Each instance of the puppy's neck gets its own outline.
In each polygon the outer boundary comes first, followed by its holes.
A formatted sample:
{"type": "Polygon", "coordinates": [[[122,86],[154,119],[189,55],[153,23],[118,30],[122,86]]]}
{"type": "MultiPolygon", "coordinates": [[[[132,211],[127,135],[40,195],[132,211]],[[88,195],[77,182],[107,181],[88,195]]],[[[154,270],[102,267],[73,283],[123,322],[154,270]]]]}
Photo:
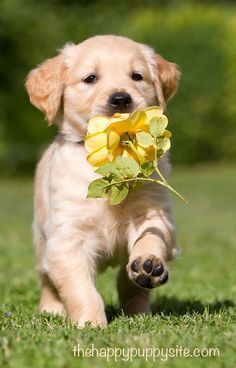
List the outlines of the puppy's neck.
{"type": "Polygon", "coordinates": [[[59,127],[60,135],[63,136],[64,140],[71,142],[82,144],[84,143],[84,139],[86,130],[86,126],[82,123],[83,122],[77,123],[68,122],[64,120],[62,123],[57,124],[59,127]]]}

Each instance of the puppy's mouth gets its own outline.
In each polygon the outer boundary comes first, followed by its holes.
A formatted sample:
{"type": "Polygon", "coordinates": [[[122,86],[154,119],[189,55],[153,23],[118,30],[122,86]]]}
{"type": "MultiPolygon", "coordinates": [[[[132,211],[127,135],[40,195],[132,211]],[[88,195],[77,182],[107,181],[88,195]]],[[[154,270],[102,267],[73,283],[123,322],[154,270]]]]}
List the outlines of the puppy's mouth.
{"type": "Polygon", "coordinates": [[[113,116],[117,113],[122,113],[120,114],[127,113],[131,113],[136,109],[134,108],[117,109],[114,109],[106,108],[104,111],[104,115],[108,117],[112,117],[113,116]]]}

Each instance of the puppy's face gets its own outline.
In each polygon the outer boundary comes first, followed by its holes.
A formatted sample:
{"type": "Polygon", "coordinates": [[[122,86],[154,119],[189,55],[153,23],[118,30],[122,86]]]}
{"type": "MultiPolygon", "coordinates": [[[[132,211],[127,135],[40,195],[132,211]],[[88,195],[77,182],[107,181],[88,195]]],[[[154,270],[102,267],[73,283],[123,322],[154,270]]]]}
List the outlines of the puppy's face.
{"type": "Polygon", "coordinates": [[[57,57],[47,60],[28,75],[26,86],[32,103],[45,113],[49,123],[56,122],[64,133],[72,140],[80,140],[84,136],[89,118],[95,115],[105,115],[110,116],[117,112],[131,112],[136,109],[158,104],[164,108],[167,100],[175,93],[179,77],[179,73],[176,65],[168,62],[158,55],[149,47],[132,41],[124,37],[110,36],[98,36],[89,39],[78,45],[67,44],[57,57]]]}

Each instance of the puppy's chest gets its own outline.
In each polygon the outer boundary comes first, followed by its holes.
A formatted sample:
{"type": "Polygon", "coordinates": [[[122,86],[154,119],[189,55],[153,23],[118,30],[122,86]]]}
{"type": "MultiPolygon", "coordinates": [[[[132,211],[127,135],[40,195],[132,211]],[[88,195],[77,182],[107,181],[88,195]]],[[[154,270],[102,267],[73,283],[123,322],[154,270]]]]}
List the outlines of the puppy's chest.
{"type": "Polygon", "coordinates": [[[87,153],[82,145],[71,144],[67,144],[60,148],[54,157],[52,164],[51,188],[51,193],[56,209],[65,214],[66,214],[68,221],[72,221],[85,231],[87,230],[91,232],[96,233],[98,238],[103,238],[102,242],[109,241],[109,243],[115,244],[125,241],[121,235],[126,233],[127,220],[122,207],[116,206],[109,206],[107,199],[91,199],[87,198],[88,187],[91,182],[100,176],[95,173],[93,168],[88,164],[86,159],[87,153]]]}

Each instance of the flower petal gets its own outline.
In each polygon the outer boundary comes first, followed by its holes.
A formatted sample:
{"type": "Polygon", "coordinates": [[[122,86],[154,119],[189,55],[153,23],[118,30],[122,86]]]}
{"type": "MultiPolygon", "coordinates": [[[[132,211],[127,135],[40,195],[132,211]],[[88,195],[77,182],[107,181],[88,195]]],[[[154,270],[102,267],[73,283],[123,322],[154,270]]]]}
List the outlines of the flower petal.
{"type": "Polygon", "coordinates": [[[145,147],[137,143],[136,144],[136,148],[139,154],[142,158],[140,161],[143,163],[149,161],[153,161],[155,157],[155,151],[153,146],[145,147]]]}
{"type": "Polygon", "coordinates": [[[136,111],[132,114],[122,114],[124,119],[122,121],[119,117],[119,119],[115,121],[114,120],[112,117],[111,121],[113,120],[114,122],[107,127],[106,131],[111,130],[116,130],[117,133],[121,134],[127,132],[133,133],[139,130],[148,131],[148,126],[146,116],[144,112],[145,111],[138,110],[140,111],[136,111]],[[127,116],[126,118],[124,117],[127,116]]]}
{"type": "Polygon", "coordinates": [[[92,152],[87,156],[87,160],[89,163],[91,165],[95,168],[97,168],[108,162],[109,158],[109,153],[105,145],[102,147],[92,152]]]}
{"type": "Polygon", "coordinates": [[[111,153],[109,153],[109,161],[114,161],[117,156],[122,156],[123,154],[124,149],[123,148],[121,145],[117,145],[119,146],[111,153]]]}
{"type": "Polygon", "coordinates": [[[129,118],[130,114],[128,113],[115,113],[110,119],[110,121],[111,123],[120,121],[127,120],[129,118]]]}
{"type": "Polygon", "coordinates": [[[87,132],[91,134],[103,131],[110,123],[110,119],[108,117],[102,116],[97,115],[97,116],[92,117],[89,121],[88,125],[87,132]]]}
{"type": "Polygon", "coordinates": [[[137,161],[137,157],[130,149],[125,147],[123,150],[122,158],[123,157],[128,157],[132,158],[137,161]]]}
{"type": "Polygon", "coordinates": [[[105,132],[110,132],[108,131],[114,130],[118,133],[121,134],[128,131],[129,133],[130,129],[130,125],[131,125],[129,120],[120,120],[115,122],[114,122],[106,128],[105,132]]]}
{"type": "Polygon", "coordinates": [[[88,134],[86,135],[85,140],[85,147],[88,152],[91,152],[98,149],[103,146],[106,145],[107,141],[107,136],[105,133],[101,132],[97,133],[91,134],[88,134]]]}
{"type": "Polygon", "coordinates": [[[147,152],[147,147],[144,147],[138,144],[136,144],[136,148],[140,156],[142,161],[145,161],[145,157],[147,156],[146,150],[147,152]]]}
{"type": "Polygon", "coordinates": [[[118,146],[120,142],[120,135],[114,130],[112,130],[108,133],[107,138],[107,148],[109,152],[113,152],[118,146]]]}
{"type": "Polygon", "coordinates": [[[136,132],[138,130],[144,130],[142,129],[146,124],[147,126],[147,120],[145,112],[141,110],[140,110],[133,112],[130,118],[131,122],[131,127],[130,131],[136,132]]]}

